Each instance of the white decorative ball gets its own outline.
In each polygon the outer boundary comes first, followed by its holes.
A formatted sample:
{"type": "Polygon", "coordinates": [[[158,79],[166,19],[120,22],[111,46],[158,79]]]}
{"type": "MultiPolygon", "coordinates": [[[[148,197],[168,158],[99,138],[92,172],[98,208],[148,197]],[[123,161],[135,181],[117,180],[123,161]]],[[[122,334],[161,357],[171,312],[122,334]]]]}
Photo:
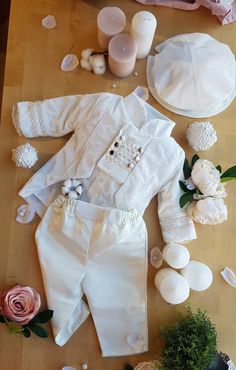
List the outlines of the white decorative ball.
{"type": "Polygon", "coordinates": [[[216,143],[217,139],[216,131],[215,130],[210,122],[193,122],[193,123],[189,125],[186,131],[186,135],[188,143],[188,144],[193,150],[197,152],[200,151],[205,151],[209,149],[216,143]]]}
{"type": "Polygon", "coordinates": [[[32,146],[28,143],[27,144],[21,145],[17,147],[18,148],[12,150],[12,159],[16,164],[17,167],[30,168],[37,162],[38,158],[37,150],[32,146]]]}

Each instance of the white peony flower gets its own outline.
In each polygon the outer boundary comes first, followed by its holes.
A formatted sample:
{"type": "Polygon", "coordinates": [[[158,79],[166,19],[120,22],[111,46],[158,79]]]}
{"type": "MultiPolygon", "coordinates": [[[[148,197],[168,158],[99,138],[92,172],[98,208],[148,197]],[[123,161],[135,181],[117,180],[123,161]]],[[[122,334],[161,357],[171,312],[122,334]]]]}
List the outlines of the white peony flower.
{"type": "Polygon", "coordinates": [[[154,361],[144,362],[139,363],[134,369],[135,370],[158,370],[158,363],[155,359],[154,361]]]}
{"type": "Polygon", "coordinates": [[[207,198],[203,199],[190,203],[187,210],[188,215],[195,221],[201,224],[212,224],[210,225],[221,223],[226,220],[227,220],[227,208],[225,204],[223,199],[219,198],[205,197],[207,198]]]}
{"type": "Polygon", "coordinates": [[[217,195],[218,192],[222,192],[222,187],[220,183],[220,173],[210,161],[198,159],[195,163],[192,169],[191,174],[192,180],[195,185],[196,185],[203,195],[208,196],[212,196],[217,195]]]}

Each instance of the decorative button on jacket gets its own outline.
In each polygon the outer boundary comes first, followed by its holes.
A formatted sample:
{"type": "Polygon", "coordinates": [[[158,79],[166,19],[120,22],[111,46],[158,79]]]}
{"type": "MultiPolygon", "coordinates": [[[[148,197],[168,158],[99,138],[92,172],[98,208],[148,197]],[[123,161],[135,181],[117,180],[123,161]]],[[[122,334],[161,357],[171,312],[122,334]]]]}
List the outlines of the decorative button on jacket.
{"type": "Polygon", "coordinates": [[[58,137],[73,132],[71,137],[64,147],[43,166],[28,182],[19,193],[27,202],[35,208],[37,213],[42,216],[47,208],[60,192],[63,182],[69,178],[78,178],[83,185],[83,193],[80,200],[98,205],[117,208],[122,210],[135,209],[142,215],[154,195],[158,194],[158,210],[163,237],[166,242],[190,240],[196,237],[192,221],[179,207],[178,200],[180,195],[178,181],[182,176],[182,169],[185,155],[183,151],[171,136],[174,123],[160,113],[133,93],[124,98],[117,95],[106,93],[68,96],[36,102],[21,102],[16,104],[13,111],[13,120],[18,132],[29,138],[40,136],[47,136],[58,137]]]}

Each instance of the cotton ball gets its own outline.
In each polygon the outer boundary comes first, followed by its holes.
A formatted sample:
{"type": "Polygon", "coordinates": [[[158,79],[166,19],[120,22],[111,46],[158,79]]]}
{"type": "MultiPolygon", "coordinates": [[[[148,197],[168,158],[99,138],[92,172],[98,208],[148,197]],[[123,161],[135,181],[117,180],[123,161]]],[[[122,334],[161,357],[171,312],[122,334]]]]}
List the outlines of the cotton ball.
{"type": "Polygon", "coordinates": [[[89,61],[93,68],[94,73],[98,75],[101,75],[105,73],[106,69],[106,65],[105,58],[103,54],[97,54],[90,56],[89,61]]]}
{"type": "Polygon", "coordinates": [[[214,145],[217,140],[217,136],[215,130],[210,122],[195,122],[191,124],[190,124],[186,131],[186,135],[188,143],[188,144],[193,150],[197,152],[200,151],[205,151],[209,149],[214,145]]]}
{"type": "Polygon", "coordinates": [[[12,150],[12,159],[16,164],[17,167],[30,168],[37,162],[38,158],[37,150],[32,146],[28,143],[27,144],[21,145],[17,147],[18,148],[12,150]]]}
{"type": "Polygon", "coordinates": [[[82,59],[80,61],[80,66],[84,69],[88,71],[92,71],[93,68],[91,64],[90,64],[88,60],[82,59]]]}
{"type": "Polygon", "coordinates": [[[90,56],[96,51],[92,48],[88,48],[84,50],[81,52],[81,55],[82,59],[86,60],[84,61],[89,61],[90,56]]]}

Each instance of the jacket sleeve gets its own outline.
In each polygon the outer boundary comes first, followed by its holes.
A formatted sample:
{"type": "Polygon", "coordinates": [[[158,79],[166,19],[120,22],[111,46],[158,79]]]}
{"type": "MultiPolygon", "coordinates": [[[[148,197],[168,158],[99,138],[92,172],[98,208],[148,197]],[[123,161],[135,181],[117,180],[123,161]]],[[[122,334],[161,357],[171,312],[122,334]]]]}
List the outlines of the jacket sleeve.
{"type": "Polygon", "coordinates": [[[163,238],[166,243],[173,242],[186,242],[197,238],[193,221],[187,214],[185,209],[181,209],[179,205],[179,199],[182,194],[179,184],[179,180],[183,180],[183,167],[185,156],[184,152],[177,144],[173,154],[168,160],[167,168],[169,168],[167,179],[162,186],[161,190],[158,194],[158,212],[163,238]]]}
{"type": "Polygon", "coordinates": [[[60,137],[75,130],[77,126],[83,123],[85,117],[87,118],[99,98],[99,94],[87,94],[85,95],[81,95],[67,96],[40,101],[32,102],[19,102],[14,105],[12,115],[13,119],[13,123],[19,135],[22,135],[29,138],[41,136],[45,136],[60,137]]]}

